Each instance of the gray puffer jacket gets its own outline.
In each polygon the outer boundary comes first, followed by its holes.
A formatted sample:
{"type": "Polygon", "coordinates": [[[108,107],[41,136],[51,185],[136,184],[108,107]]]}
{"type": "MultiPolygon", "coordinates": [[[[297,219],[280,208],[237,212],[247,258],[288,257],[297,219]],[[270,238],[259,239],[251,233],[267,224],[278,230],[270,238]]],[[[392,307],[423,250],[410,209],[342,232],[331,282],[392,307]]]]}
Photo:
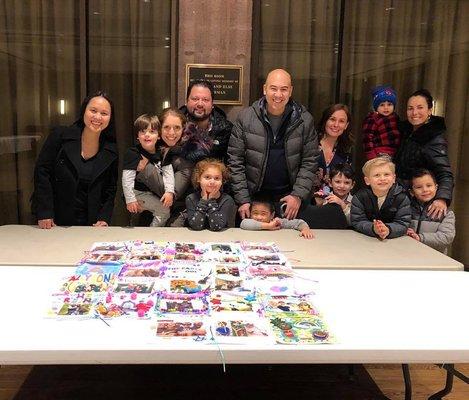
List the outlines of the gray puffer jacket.
{"type": "Polygon", "coordinates": [[[419,235],[421,242],[445,254],[447,253],[447,248],[454,240],[456,232],[455,227],[455,213],[449,209],[446,215],[438,220],[431,219],[427,214],[428,208],[431,202],[424,205],[420,204],[414,197],[411,203],[412,214],[412,218],[410,227],[419,235]]]}
{"type": "MultiPolygon", "coordinates": [[[[268,158],[269,146],[268,134],[265,124],[265,108],[261,109],[265,103],[265,98],[262,98],[240,112],[234,125],[228,148],[228,163],[231,175],[232,191],[237,204],[249,203],[253,194],[259,191],[263,181],[268,158]]],[[[291,194],[297,196],[303,200],[309,199],[318,166],[319,151],[317,134],[314,128],[312,115],[307,111],[305,107],[290,100],[292,109],[285,136],[285,152],[290,182],[293,188],[291,194]]]]}

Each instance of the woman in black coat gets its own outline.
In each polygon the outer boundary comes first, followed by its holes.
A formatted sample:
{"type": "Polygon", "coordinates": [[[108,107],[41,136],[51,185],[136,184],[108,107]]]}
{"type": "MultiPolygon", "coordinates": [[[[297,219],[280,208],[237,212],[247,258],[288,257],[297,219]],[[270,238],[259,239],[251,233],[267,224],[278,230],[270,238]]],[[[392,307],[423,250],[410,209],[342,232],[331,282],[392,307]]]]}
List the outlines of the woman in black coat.
{"type": "Polygon", "coordinates": [[[115,122],[113,104],[104,92],[98,92],[86,98],[82,103],[78,120],[71,126],[54,128],[44,143],[36,163],[34,177],[34,192],[32,198],[32,212],[36,215],[39,227],[43,229],[49,229],[56,225],[108,226],[112,217],[118,172],[118,152],[115,140],[115,122]]]}
{"type": "Polygon", "coordinates": [[[396,169],[397,176],[403,184],[409,188],[412,172],[421,168],[431,170],[436,178],[438,186],[436,196],[429,208],[429,216],[433,218],[438,219],[446,214],[447,208],[452,201],[453,177],[447,153],[447,143],[445,138],[446,128],[444,118],[432,115],[433,99],[430,93],[424,88],[413,93],[409,98],[407,104],[407,121],[403,121],[398,124],[398,128],[403,135],[401,145],[395,157],[396,169]]]}

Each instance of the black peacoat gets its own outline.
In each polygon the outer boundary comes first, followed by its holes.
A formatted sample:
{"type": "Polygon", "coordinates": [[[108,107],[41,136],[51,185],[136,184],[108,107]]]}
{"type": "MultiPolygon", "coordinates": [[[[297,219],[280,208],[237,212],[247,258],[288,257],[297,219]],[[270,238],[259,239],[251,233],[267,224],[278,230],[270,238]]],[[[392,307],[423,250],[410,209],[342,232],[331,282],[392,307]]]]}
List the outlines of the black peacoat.
{"type": "MultiPolygon", "coordinates": [[[[66,127],[62,126],[54,128],[52,132],[45,141],[36,163],[34,175],[34,192],[32,198],[32,211],[36,216],[38,220],[53,218],[56,225],[76,225],[74,212],[76,195],[79,181],[77,171],[81,162],[81,141],[82,129],[76,125],[66,127]]],[[[110,224],[114,203],[118,173],[118,151],[115,143],[107,141],[102,141],[97,154],[88,191],[87,201],[88,215],[88,226],[101,220],[110,224]]]]}

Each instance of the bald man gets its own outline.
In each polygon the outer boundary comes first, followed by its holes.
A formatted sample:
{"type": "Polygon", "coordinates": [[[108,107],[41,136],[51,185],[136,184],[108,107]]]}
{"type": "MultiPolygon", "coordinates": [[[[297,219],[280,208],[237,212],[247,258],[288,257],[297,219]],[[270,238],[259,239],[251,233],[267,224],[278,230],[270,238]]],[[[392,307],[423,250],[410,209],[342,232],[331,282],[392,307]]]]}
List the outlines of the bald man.
{"type": "Polygon", "coordinates": [[[291,99],[293,88],[290,74],[281,68],[269,72],[263,87],[264,96],[240,112],[234,126],[228,148],[228,163],[231,174],[232,191],[238,207],[239,214],[242,219],[250,217],[250,204],[253,196],[269,198],[281,206],[283,217],[290,219],[296,218],[301,205],[309,203],[313,183],[318,166],[317,162],[319,154],[317,134],[314,128],[313,117],[304,107],[291,99]]]}

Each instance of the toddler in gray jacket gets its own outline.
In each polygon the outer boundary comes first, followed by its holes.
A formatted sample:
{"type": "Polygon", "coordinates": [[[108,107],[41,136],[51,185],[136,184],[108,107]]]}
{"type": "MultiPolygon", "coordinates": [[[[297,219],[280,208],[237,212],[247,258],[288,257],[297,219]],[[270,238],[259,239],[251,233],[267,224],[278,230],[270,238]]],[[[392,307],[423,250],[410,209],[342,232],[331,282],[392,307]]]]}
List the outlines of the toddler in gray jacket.
{"type": "Polygon", "coordinates": [[[251,202],[250,213],[251,218],[247,218],[243,219],[240,225],[240,229],[251,230],[269,230],[290,229],[294,229],[300,231],[300,235],[306,239],[311,239],[314,237],[313,232],[305,221],[298,219],[289,220],[285,218],[281,218],[275,217],[275,211],[274,204],[264,199],[255,199],[251,202]]]}
{"type": "Polygon", "coordinates": [[[411,191],[413,198],[411,203],[412,217],[410,227],[407,232],[407,235],[443,253],[447,254],[447,247],[453,242],[455,235],[455,216],[453,211],[449,210],[440,219],[434,219],[428,215],[428,208],[436,196],[438,186],[435,177],[431,171],[425,169],[421,169],[414,172],[412,178],[412,187],[411,191]]]}

